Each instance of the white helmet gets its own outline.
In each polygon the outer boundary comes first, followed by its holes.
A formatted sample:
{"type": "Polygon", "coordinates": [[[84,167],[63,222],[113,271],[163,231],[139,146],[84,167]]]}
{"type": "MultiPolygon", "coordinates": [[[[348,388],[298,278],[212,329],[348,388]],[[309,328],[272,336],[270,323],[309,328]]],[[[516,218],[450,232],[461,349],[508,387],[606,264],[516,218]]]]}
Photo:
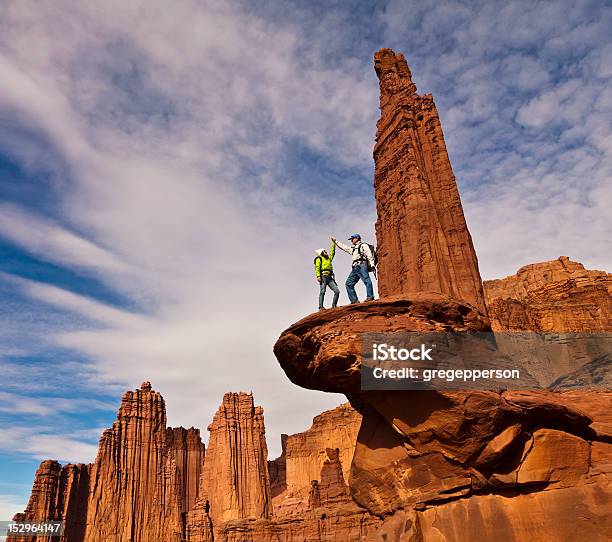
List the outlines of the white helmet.
{"type": "Polygon", "coordinates": [[[324,251],[324,249],[322,248],[320,248],[316,250],[315,251],[316,256],[321,256],[324,251]]]}

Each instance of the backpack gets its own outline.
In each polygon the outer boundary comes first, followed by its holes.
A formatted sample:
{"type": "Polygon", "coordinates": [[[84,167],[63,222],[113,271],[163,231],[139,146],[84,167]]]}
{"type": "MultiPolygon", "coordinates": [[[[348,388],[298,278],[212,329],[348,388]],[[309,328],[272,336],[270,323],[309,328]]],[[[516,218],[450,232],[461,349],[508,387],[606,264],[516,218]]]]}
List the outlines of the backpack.
{"type": "Polygon", "coordinates": [[[367,259],[361,252],[361,248],[360,247],[360,252],[366,261],[368,265],[368,271],[373,272],[371,271],[375,271],[378,264],[378,257],[377,253],[376,248],[374,245],[367,243],[363,243],[361,244],[366,244],[369,248],[374,262],[374,266],[372,267],[367,259]]]}

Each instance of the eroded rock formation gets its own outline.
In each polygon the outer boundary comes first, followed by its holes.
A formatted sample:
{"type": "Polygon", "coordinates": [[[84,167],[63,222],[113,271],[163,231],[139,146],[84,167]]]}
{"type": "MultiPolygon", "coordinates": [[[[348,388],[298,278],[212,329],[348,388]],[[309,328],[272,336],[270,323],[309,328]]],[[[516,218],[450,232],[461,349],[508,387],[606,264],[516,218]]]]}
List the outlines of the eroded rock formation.
{"type": "Polygon", "coordinates": [[[199,429],[193,428],[187,429],[181,427],[177,428],[167,428],[166,433],[166,443],[171,457],[178,467],[181,481],[181,492],[182,512],[186,513],[191,510],[196,502],[205,453],[205,447],[201,439],[199,429]]]}
{"type": "Polygon", "coordinates": [[[58,519],[66,522],[65,540],[95,542],[106,540],[123,540],[142,541],[159,540],[180,541],[182,537],[182,522],[181,513],[183,509],[181,472],[177,466],[176,457],[167,442],[165,405],[161,395],[153,391],[147,381],[138,390],[124,394],[114,426],[103,433],[95,462],[90,465],[68,465],[61,468],[57,462],[43,462],[38,472],[31,501],[23,516],[24,520],[58,519]]]}
{"type": "MultiPolygon", "coordinates": [[[[311,428],[305,432],[282,437],[285,443],[282,456],[273,462],[268,462],[263,410],[254,404],[252,395],[244,393],[227,393],[209,427],[209,446],[206,452],[198,429],[167,428],[164,399],[145,381],[140,389],[128,392],[123,396],[116,423],[103,433],[95,462],[88,465],[61,465],[55,461],[43,461],[36,474],[31,497],[25,512],[15,518],[24,521],[60,520],[65,522],[64,542],[184,541],[189,542],[241,541],[247,536],[252,542],[318,540],[361,540],[369,529],[381,522],[350,499],[347,480],[361,418],[347,403],[316,417],[311,428]],[[285,466],[288,477],[275,470],[278,493],[273,500],[268,464],[285,466]]],[[[57,538],[13,537],[10,542],[49,542],[57,538]]]]}
{"type": "Polygon", "coordinates": [[[180,471],[167,444],[165,403],[160,394],[152,390],[150,383],[144,382],[139,390],[125,392],[113,427],[105,430],[100,440],[98,454],[93,464],[60,466],[54,461],[43,462],[37,474],[34,491],[29,506],[21,517],[26,521],[52,519],[66,521],[65,540],[69,542],[99,542],[111,540],[129,540],[135,542],[147,542],[154,540],[181,541],[183,530],[181,512],[183,508],[180,471]]]}
{"type": "MultiPolygon", "coordinates": [[[[51,521],[64,521],[64,532],[66,540],[81,540],[84,534],[86,525],[82,503],[87,502],[89,487],[89,465],[78,464],[78,465],[69,464],[62,467],[57,461],[47,460],[42,462],[36,472],[31,495],[26,510],[21,514],[17,514],[14,519],[18,521],[38,522],[51,521]]],[[[58,539],[49,537],[24,537],[11,537],[9,540],[17,542],[48,542],[58,539]]]]}
{"type": "Polygon", "coordinates": [[[269,462],[274,508],[276,515],[302,512],[313,507],[309,497],[316,495],[324,484],[323,477],[329,475],[329,470],[323,472],[323,468],[330,460],[329,454],[338,449],[337,463],[346,485],[355,448],[356,439],[361,422],[361,416],[347,403],[336,408],[322,413],[314,418],[311,427],[306,431],[292,435],[283,435],[282,440],[283,451],[281,456],[269,462]]]}
{"type": "Polygon", "coordinates": [[[210,434],[208,448],[200,484],[200,501],[207,503],[213,524],[221,523],[240,518],[269,518],[271,514],[271,504],[270,487],[267,463],[267,449],[262,408],[254,405],[253,395],[244,393],[226,393],[221,405],[208,428],[210,434]]]}
{"type": "Polygon", "coordinates": [[[309,488],[312,480],[318,478],[322,467],[327,458],[327,449],[333,447],[339,449],[339,462],[348,469],[351,463],[354,451],[356,438],[362,417],[347,403],[334,409],[324,412],[313,419],[313,424],[307,431],[283,437],[283,452],[281,456],[270,463],[279,466],[279,474],[274,477],[274,484],[283,492],[294,494],[309,488]]]}
{"type": "Polygon", "coordinates": [[[612,274],[602,271],[588,270],[580,263],[572,261],[567,256],[562,256],[555,260],[527,265],[519,269],[516,274],[502,279],[485,281],[484,287],[492,328],[496,331],[589,332],[612,332],[612,274]]]}
{"type": "Polygon", "coordinates": [[[181,483],[179,471],[168,450],[166,442],[166,420],[165,403],[160,394],[152,390],[150,383],[145,382],[139,390],[128,392],[123,396],[116,423],[102,434],[97,457],[90,470],[90,493],[87,505],[87,524],[85,538],[88,542],[101,542],[113,537],[137,542],[155,540],[180,541],[182,530],[181,509],[181,483]]]}
{"type": "Polygon", "coordinates": [[[377,124],[376,143],[374,148],[375,174],[374,182],[378,217],[376,228],[379,258],[379,293],[381,297],[428,291],[446,294],[457,300],[469,303],[485,314],[486,310],[476,255],[464,215],[458,190],[446,148],[438,113],[432,95],[418,95],[404,56],[389,49],[383,49],[375,54],[375,68],[379,79],[381,116],[377,124]]]}
{"type": "MultiPolygon", "coordinates": [[[[520,542],[533,540],[535,529],[541,539],[574,541],[582,531],[592,540],[606,540],[610,528],[610,454],[609,417],[592,405],[598,401],[610,405],[610,392],[486,391],[373,391],[361,389],[361,338],[366,332],[446,331],[467,332],[488,330],[489,326],[475,253],[467,229],[432,96],[418,96],[404,57],[384,48],[374,57],[381,90],[381,113],[374,156],[376,163],[377,234],[380,254],[380,301],[310,315],[283,332],[273,349],[284,371],[295,384],[311,389],[344,393],[363,416],[348,482],[353,500],[383,521],[364,540],[456,541],[487,540],[520,542]]],[[[488,291],[489,300],[503,299],[491,304],[496,326],[506,330],[520,320],[519,329],[534,331],[556,330],[609,331],[607,274],[592,274],[561,259],[550,274],[535,266],[504,281],[494,281],[488,291]],[[526,306],[527,318],[508,318],[504,311],[511,297],[526,306]],[[579,304],[584,312],[573,314],[579,304]]],[[[319,484],[311,490],[311,502],[322,502],[319,484]]]]}
{"type": "MultiPolygon", "coordinates": [[[[483,518],[500,518],[487,527],[487,540],[532,540],[531,521],[522,516],[532,506],[534,519],[556,540],[572,540],[557,535],[561,532],[576,533],[578,528],[569,514],[572,504],[571,488],[583,504],[578,524],[595,540],[603,540],[605,529],[610,527],[606,510],[610,503],[610,467],[609,416],[593,405],[610,403],[612,393],[574,392],[570,395],[542,391],[468,392],[361,391],[359,378],[360,336],[363,331],[445,329],[466,331],[482,329],[486,322],[474,309],[443,297],[425,294],[410,301],[389,299],[311,315],[283,332],[274,349],[289,378],[305,387],[345,393],[363,416],[348,482],[353,500],[372,514],[386,519],[367,540],[402,539],[457,541],[476,539],[483,518]]],[[[311,502],[322,502],[319,486],[311,494],[311,502]]]]}
{"type": "Polygon", "coordinates": [[[484,286],[492,327],[497,333],[497,343],[502,351],[511,350],[517,365],[529,368],[543,386],[558,389],[597,387],[601,389],[609,389],[612,385],[612,281],[612,275],[603,271],[588,270],[581,264],[563,256],[555,260],[528,265],[518,270],[516,274],[503,279],[485,281],[484,286]]]}
{"type": "Polygon", "coordinates": [[[382,332],[404,332],[485,331],[489,329],[489,320],[470,305],[458,302],[448,296],[432,293],[415,293],[410,296],[383,298],[369,303],[350,305],[333,310],[315,313],[295,323],[282,333],[274,347],[274,352],[281,366],[291,381],[300,386],[310,389],[347,394],[358,393],[361,388],[361,376],[362,334],[382,332]]]}
{"type": "MultiPolygon", "coordinates": [[[[591,426],[593,419],[557,394],[546,392],[467,392],[361,391],[359,378],[359,332],[381,329],[394,331],[397,325],[404,330],[450,328],[459,331],[479,330],[486,323],[473,309],[443,297],[424,294],[422,298],[415,297],[408,311],[403,300],[397,308],[392,301],[383,300],[366,305],[345,307],[333,312],[317,313],[297,323],[282,334],[274,349],[280,362],[292,381],[309,388],[346,393],[363,416],[352,465],[349,483],[354,500],[376,516],[388,516],[400,511],[418,513],[446,502],[475,495],[540,490],[545,491],[570,484],[580,485],[586,499],[595,499],[595,492],[606,489],[608,482],[588,466],[591,446],[602,446],[606,440],[591,426]]],[[[591,510],[597,522],[602,509],[591,510]]],[[[601,400],[610,401],[610,395],[600,395],[601,400]]],[[[446,540],[454,539],[449,531],[446,540]]]]}

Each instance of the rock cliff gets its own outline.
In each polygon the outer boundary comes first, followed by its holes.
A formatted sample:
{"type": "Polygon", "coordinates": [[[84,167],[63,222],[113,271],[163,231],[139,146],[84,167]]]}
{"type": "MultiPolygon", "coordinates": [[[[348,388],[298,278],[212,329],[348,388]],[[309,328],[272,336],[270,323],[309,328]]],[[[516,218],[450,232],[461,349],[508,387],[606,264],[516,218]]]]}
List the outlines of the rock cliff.
{"type": "Polygon", "coordinates": [[[327,449],[333,447],[339,449],[339,462],[347,468],[350,466],[354,451],[356,438],[361,420],[361,416],[348,404],[344,404],[336,408],[325,412],[315,417],[311,428],[304,432],[283,437],[283,454],[271,463],[284,465],[283,474],[278,476],[274,481],[277,487],[283,486],[283,491],[293,494],[309,488],[312,480],[318,478],[322,467],[327,458],[327,449]]]}
{"type": "Polygon", "coordinates": [[[581,264],[562,256],[555,260],[527,265],[518,270],[516,274],[503,279],[484,281],[485,293],[492,327],[497,333],[499,347],[502,351],[511,349],[515,360],[522,366],[528,366],[544,386],[557,389],[597,387],[609,390],[612,385],[612,351],[612,275],[604,271],[588,270],[581,264]],[[522,344],[528,344],[529,348],[522,348],[522,344]],[[541,358],[539,364],[532,361],[541,358]],[[534,357],[534,347],[538,353],[534,357]]]}
{"type": "Polygon", "coordinates": [[[555,260],[527,265],[518,270],[516,274],[503,279],[484,281],[484,289],[492,326],[495,331],[521,331],[526,330],[548,332],[612,332],[612,274],[603,271],[587,270],[582,264],[572,261],[567,256],[562,256],[555,260]]]}
{"type": "Polygon", "coordinates": [[[275,474],[271,478],[274,511],[278,514],[285,514],[302,511],[312,507],[309,503],[309,496],[313,487],[313,481],[317,481],[316,487],[320,488],[319,484],[324,466],[329,459],[329,450],[338,450],[337,462],[343,475],[344,483],[348,483],[348,475],[354,452],[357,435],[362,417],[347,403],[336,408],[322,413],[314,418],[311,427],[306,431],[292,435],[282,435],[283,450],[282,455],[269,463],[269,470],[275,474]]]}
{"type": "MultiPolygon", "coordinates": [[[[86,521],[82,503],[87,502],[89,486],[89,465],[80,464],[76,465],[69,464],[62,467],[57,461],[47,460],[42,462],[36,472],[31,495],[25,513],[15,515],[15,521],[41,522],[46,521],[64,521],[64,531],[66,540],[81,540],[84,536],[86,521]]],[[[47,542],[57,539],[49,537],[14,537],[8,539],[17,542],[47,542]]]]}
{"type": "MultiPolygon", "coordinates": [[[[405,330],[437,329],[441,326],[459,331],[479,330],[484,322],[472,308],[445,298],[425,294],[420,299],[417,295],[407,311],[402,298],[398,317],[393,313],[394,301],[383,300],[366,305],[344,307],[333,312],[317,313],[297,323],[282,334],[274,351],[292,381],[310,388],[345,393],[363,416],[352,464],[349,483],[353,499],[374,515],[383,517],[410,512],[411,522],[429,509],[451,501],[481,495],[546,491],[571,485],[583,492],[586,500],[593,500],[598,492],[608,488],[608,481],[588,465],[592,446],[606,446],[606,435],[592,427],[594,419],[576,407],[576,400],[565,401],[562,395],[545,392],[511,392],[361,391],[359,378],[359,332],[380,327],[392,331],[398,326],[405,330]],[[378,318],[379,313],[386,314],[386,319],[378,318]]],[[[597,522],[604,520],[600,506],[589,511],[588,517],[597,522]]],[[[449,531],[442,540],[462,540],[449,531]]],[[[421,536],[425,531],[415,527],[411,534],[421,536]]],[[[601,401],[610,401],[610,394],[602,394],[601,401]]]]}
{"type": "Polygon", "coordinates": [[[140,542],[161,539],[180,542],[182,529],[181,511],[183,507],[181,500],[181,483],[179,471],[168,450],[166,439],[166,420],[165,403],[160,394],[152,390],[150,383],[144,382],[140,389],[124,394],[114,426],[104,432],[100,441],[98,455],[90,470],[89,492],[85,539],[89,542],[101,542],[113,537],[140,542]]]}
{"type": "Polygon", "coordinates": [[[374,184],[378,217],[376,228],[379,258],[379,293],[381,297],[427,291],[445,294],[469,304],[486,313],[482,284],[475,251],[465,219],[455,178],[448,155],[437,110],[432,95],[418,95],[404,56],[389,49],[382,49],[374,55],[375,69],[379,79],[381,116],[377,124],[376,143],[374,148],[375,174],[374,184]]]}

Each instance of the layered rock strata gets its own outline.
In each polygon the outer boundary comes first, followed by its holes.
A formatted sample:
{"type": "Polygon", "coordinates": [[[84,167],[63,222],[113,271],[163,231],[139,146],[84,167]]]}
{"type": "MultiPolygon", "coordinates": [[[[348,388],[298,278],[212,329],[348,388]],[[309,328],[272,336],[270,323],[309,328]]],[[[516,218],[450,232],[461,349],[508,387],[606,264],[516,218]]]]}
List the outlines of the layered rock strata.
{"type": "Polygon", "coordinates": [[[572,261],[567,256],[562,256],[555,260],[532,264],[520,268],[516,274],[503,279],[484,281],[484,288],[492,326],[495,331],[523,331],[595,333],[600,332],[612,332],[612,274],[602,271],[588,270],[580,263],[572,261]]]}
{"type": "Polygon", "coordinates": [[[271,469],[275,469],[275,476],[271,477],[274,485],[278,488],[277,494],[284,492],[294,494],[309,488],[312,480],[318,478],[322,467],[327,458],[327,449],[334,447],[339,449],[339,462],[348,469],[351,463],[354,451],[356,438],[362,417],[346,402],[335,409],[324,412],[313,419],[312,425],[307,431],[291,435],[283,435],[282,442],[283,451],[280,457],[270,462],[271,469]]]}
{"type": "Polygon", "coordinates": [[[374,184],[378,217],[376,228],[379,258],[379,295],[383,297],[427,291],[441,293],[472,305],[486,314],[482,284],[475,251],[465,219],[455,178],[448,155],[437,110],[432,95],[418,95],[404,56],[389,49],[382,49],[374,55],[375,69],[379,79],[381,116],[377,124],[376,143],[374,148],[375,174],[374,184]]]}
{"type": "Polygon", "coordinates": [[[362,418],[347,402],[334,409],[324,412],[313,419],[312,426],[306,431],[292,435],[283,435],[282,440],[283,453],[279,457],[269,463],[274,510],[276,515],[288,515],[306,511],[314,506],[311,498],[318,493],[324,483],[322,478],[329,473],[323,470],[330,460],[329,454],[337,450],[337,463],[346,485],[355,448],[356,439],[362,418]]]}
{"type": "Polygon", "coordinates": [[[431,293],[416,293],[410,296],[390,297],[367,303],[345,306],[334,310],[315,313],[295,323],[282,333],[274,347],[274,352],[281,366],[291,381],[304,388],[350,395],[359,392],[361,384],[362,335],[368,333],[473,331],[477,332],[489,330],[489,320],[471,305],[459,302],[447,296],[431,293]]]}
{"type": "MultiPolygon", "coordinates": [[[[89,489],[89,470],[91,466],[80,464],[76,465],[70,464],[62,466],[56,461],[48,460],[42,462],[36,472],[31,495],[26,510],[22,513],[15,516],[15,521],[33,522],[64,521],[64,540],[81,540],[85,534],[86,522],[86,511],[82,504],[87,502],[89,489]]],[[[33,541],[46,542],[57,540],[57,538],[39,536],[38,538],[25,536],[8,538],[16,542],[29,542],[33,541]]]]}
{"type": "Polygon", "coordinates": [[[544,387],[563,389],[575,387],[609,389],[612,382],[612,275],[603,271],[588,270],[581,264],[562,256],[555,260],[527,265],[518,270],[516,274],[503,279],[486,281],[484,285],[490,318],[501,351],[512,351],[517,366],[528,367],[544,387]]]}
{"type": "MultiPolygon", "coordinates": [[[[457,331],[481,330],[487,321],[472,308],[441,296],[434,298],[425,293],[410,300],[392,298],[313,315],[297,323],[282,334],[274,348],[281,365],[293,383],[312,389],[345,393],[363,416],[351,467],[349,485],[354,502],[385,521],[368,540],[387,535],[387,540],[473,540],[483,517],[504,518],[485,540],[531,540],[531,523],[521,515],[531,506],[537,521],[554,537],[564,530],[575,533],[577,528],[568,514],[579,498],[583,504],[579,524],[596,540],[604,540],[603,534],[610,526],[606,510],[611,504],[609,474],[610,443],[603,412],[579,408],[585,401],[585,392],[565,399],[565,395],[543,391],[466,392],[362,391],[359,378],[360,334],[367,331],[451,329],[457,331]],[[434,520],[439,510],[442,523],[434,520]],[[514,525],[505,530],[506,522],[514,525]],[[567,488],[575,490],[574,498],[567,488]]],[[[612,394],[601,393],[596,399],[609,406],[612,394]]],[[[322,501],[319,487],[311,496],[311,502],[322,501]]]]}
{"type": "Polygon", "coordinates": [[[84,537],[87,542],[100,542],[114,538],[129,540],[136,542],[164,539],[170,541],[180,541],[182,533],[181,502],[181,483],[179,471],[168,450],[166,439],[166,420],[165,403],[160,394],[152,390],[150,383],[145,382],[138,391],[128,392],[123,396],[117,419],[112,428],[105,430],[100,441],[98,455],[90,471],[89,498],[87,504],[87,530],[84,537]]]}

